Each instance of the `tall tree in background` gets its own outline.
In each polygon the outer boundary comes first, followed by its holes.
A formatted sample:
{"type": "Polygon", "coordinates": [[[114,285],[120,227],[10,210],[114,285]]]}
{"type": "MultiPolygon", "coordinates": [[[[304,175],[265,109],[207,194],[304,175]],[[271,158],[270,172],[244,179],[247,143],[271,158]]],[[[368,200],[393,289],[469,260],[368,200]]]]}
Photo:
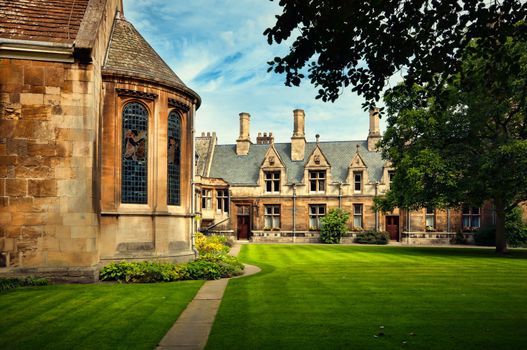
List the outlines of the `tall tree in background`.
{"type": "Polygon", "coordinates": [[[349,0],[279,0],[283,13],[277,16],[276,24],[264,32],[269,43],[281,43],[294,36],[289,53],[283,57],[276,57],[270,63],[269,70],[285,75],[286,86],[299,85],[307,68],[307,75],[313,85],[319,89],[316,97],[326,101],[335,101],[345,88],[349,88],[365,98],[365,106],[370,106],[379,100],[389,78],[399,71],[408,85],[447,81],[460,70],[461,57],[463,50],[472,39],[479,38],[479,47],[487,47],[490,53],[495,46],[504,44],[508,37],[518,38],[527,34],[524,27],[514,25],[526,19],[527,4],[519,0],[490,1],[486,0],[411,0],[392,1],[388,0],[367,1],[349,0]]]}
{"type": "Polygon", "coordinates": [[[434,96],[430,97],[427,86],[414,85],[410,90],[402,85],[389,91],[385,96],[388,118],[388,126],[381,142],[384,158],[391,160],[397,170],[390,190],[385,197],[376,199],[377,206],[386,212],[396,207],[408,208],[431,207],[454,207],[464,203],[477,206],[488,200],[493,201],[496,212],[496,252],[501,253],[506,252],[505,217],[521,202],[527,200],[527,41],[519,41],[509,38],[505,43],[489,52],[476,40],[465,49],[459,73],[455,75],[450,84],[437,87],[434,96]]]}

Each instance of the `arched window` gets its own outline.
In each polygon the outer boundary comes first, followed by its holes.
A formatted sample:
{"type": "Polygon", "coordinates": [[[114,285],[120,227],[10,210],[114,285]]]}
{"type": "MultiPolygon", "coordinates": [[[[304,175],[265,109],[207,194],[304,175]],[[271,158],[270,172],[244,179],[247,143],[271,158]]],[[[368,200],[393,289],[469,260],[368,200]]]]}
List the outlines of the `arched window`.
{"type": "Polygon", "coordinates": [[[122,116],[123,135],[122,150],[122,155],[121,198],[122,203],[147,204],[147,193],[148,151],[148,111],[141,103],[133,102],[124,106],[122,116]]]}
{"type": "Polygon", "coordinates": [[[167,144],[168,152],[168,177],[168,193],[167,204],[172,205],[180,205],[181,200],[180,189],[180,170],[181,138],[181,120],[180,116],[176,111],[172,111],[169,115],[168,120],[168,146],[167,144]]]}

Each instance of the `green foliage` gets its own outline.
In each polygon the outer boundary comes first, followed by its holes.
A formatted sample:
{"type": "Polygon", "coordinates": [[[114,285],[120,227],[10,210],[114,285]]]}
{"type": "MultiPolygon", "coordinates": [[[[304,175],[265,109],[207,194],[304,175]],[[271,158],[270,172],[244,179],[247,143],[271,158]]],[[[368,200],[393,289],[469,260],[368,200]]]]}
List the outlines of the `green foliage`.
{"type": "Polygon", "coordinates": [[[335,209],[330,209],[326,215],[320,219],[321,224],[320,231],[320,240],[324,243],[332,244],[339,243],[341,238],[347,230],[347,222],[349,218],[349,213],[346,212],[339,208],[333,208],[335,209]]]}
{"type": "MultiPolygon", "coordinates": [[[[522,220],[522,212],[520,208],[517,207],[506,215],[505,229],[507,244],[513,247],[527,247],[527,225],[524,224],[522,220]]],[[[496,242],[496,226],[490,225],[477,231],[474,236],[475,242],[477,245],[490,246],[494,246],[496,242]]]]}
{"type": "Polygon", "coordinates": [[[195,244],[196,248],[200,254],[211,254],[227,253],[232,245],[225,236],[221,235],[216,235],[206,236],[203,234],[198,232],[195,236],[195,244]]]}
{"type": "MultiPolygon", "coordinates": [[[[388,126],[381,142],[384,158],[391,161],[396,170],[390,190],[385,197],[376,199],[376,207],[384,211],[389,211],[396,207],[413,209],[425,207],[458,207],[462,203],[477,206],[489,200],[494,202],[498,218],[502,218],[520,202],[527,200],[527,104],[527,39],[515,40],[506,38],[490,50],[475,39],[464,51],[459,74],[452,77],[448,84],[399,86],[385,94],[388,118],[388,126]]],[[[498,251],[505,251],[504,220],[499,220],[496,245],[498,251]]],[[[518,28],[526,26],[522,23],[518,28]]]]}
{"type": "Polygon", "coordinates": [[[471,40],[478,38],[481,46],[490,52],[494,51],[494,46],[502,44],[508,36],[525,37],[525,28],[516,24],[525,22],[527,5],[521,0],[501,1],[468,0],[414,1],[410,0],[390,1],[372,1],[326,0],[312,1],[282,0],[278,3],[283,9],[283,13],[277,16],[274,26],[265,30],[264,34],[269,44],[275,42],[288,47],[287,55],[269,60],[269,71],[285,75],[285,84],[298,86],[308,70],[307,78],[319,89],[316,97],[326,101],[335,101],[342,93],[342,89],[349,87],[371,103],[378,100],[386,84],[395,73],[401,74],[410,85],[414,82],[424,85],[430,85],[442,81],[447,81],[460,70],[463,50],[471,40]]]}
{"type": "Polygon", "coordinates": [[[198,280],[202,279],[209,280],[230,277],[242,274],[244,267],[236,257],[223,254],[205,254],[194,261],[183,264],[177,264],[147,261],[137,262],[130,262],[124,261],[111,263],[102,268],[100,272],[100,279],[107,281],[117,281],[127,283],[143,283],[166,282],[184,280],[198,280]]]}
{"type": "Polygon", "coordinates": [[[0,292],[20,287],[29,286],[44,286],[49,284],[49,281],[45,278],[25,277],[23,278],[0,278],[0,292]]]}
{"type": "Polygon", "coordinates": [[[357,234],[357,236],[355,240],[356,243],[365,244],[373,244],[384,245],[389,243],[390,239],[390,234],[387,232],[382,231],[368,230],[370,231],[365,231],[357,234]]]}

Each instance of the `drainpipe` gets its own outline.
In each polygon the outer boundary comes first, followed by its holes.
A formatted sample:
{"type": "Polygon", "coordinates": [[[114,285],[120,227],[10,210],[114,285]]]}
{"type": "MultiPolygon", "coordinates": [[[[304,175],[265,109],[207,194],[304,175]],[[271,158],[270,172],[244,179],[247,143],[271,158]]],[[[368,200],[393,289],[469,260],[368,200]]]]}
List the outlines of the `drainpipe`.
{"type": "MultiPolygon", "coordinates": [[[[377,209],[375,211],[375,229],[378,233],[379,229],[379,213],[377,209]]],[[[374,182],[375,193],[375,197],[379,196],[378,195],[378,188],[379,182],[377,181],[374,182]]]]}
{"type": "Polygon", "coordinates": [[[293,213],[292,217],[293,223],[293,242],[296,242],[296,183],[294,183],[292,184],[293,190],[293,198],[292,196],[293,202],[293,213]]]}
{"type": "Polygon", "coordinates": [[[195,234],[196,224],[195,219],[196,215],[195,210],[195,153],[195,136],[194,121],[196,101],[192,104],[191,115],[190,114],[191,123],[191,132],[192,148],[191,177],[192,175],[191,182],[191,210],[190,215],[192,219],[191,228],[191,248],[194,253],[196,259],[198,256],[198,252],[195,246],[195,234]]]}
{"type": "Polygon", "coordinates": [[[450,212],[450,208],[447,208],[447,232],[450,233],[451,231],[451,225],[450,212]]]}
{"type": "Polygon", "coordinates": [[[410,219],[411,221],[410,209],[408,209],[407,212],[407,219],[408,221],[407,220],[408,231],[407,242],[409,245],[410,241],[411,224],[410,219]]]}
{"type": "Polygon", "coordinates": [[[341,180],[338,184],[339,188],[339,192],[338,196],[339,200],[339,209],[342,209],[342,186],[343,184],[341,180]]]}

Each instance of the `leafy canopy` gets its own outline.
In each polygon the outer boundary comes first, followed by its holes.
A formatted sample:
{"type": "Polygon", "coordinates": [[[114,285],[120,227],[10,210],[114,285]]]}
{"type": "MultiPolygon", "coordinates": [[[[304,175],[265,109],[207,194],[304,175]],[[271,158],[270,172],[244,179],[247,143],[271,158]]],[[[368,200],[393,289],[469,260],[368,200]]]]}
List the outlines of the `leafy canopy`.
{"type": "Polygon", "coordinates": [[[525,27],[519,27],[514,24],[527,19],[527,3],[517,0],[494,1],[476,0],[433,0],[368,1],[346,0],[280,0],[279,4],[283,9],[283,13],[277,16],[276,24],[263,32],[270,44],[275,43],[280,44],[294,36],[288,53],[269,62],[269,70],[285,75],[285,84],[298,86],[306,73],[312,84],[319,89],[316,97],[326,101],[335,101],[346,87],[354,91],[366,99],[364,106],[371,105],[378,100],[389,78],[399,71],[408,85],[429,83],[436,80],[449,81],[461,68],[463,50],[474,38],[479,38],[479,45],[490,52],[494,47],[502,45],[510,37],[526,37],[525,27]]]}
{"type": "MultiPolygon", "coordinates": [[[[431,95],[429,85],[398,86],[385,95],[388,118],[388,126],[381,142],[384,157],[392,162],[396,170],[391,188],[384,198],[376,198],[376,206],[385,211],[398,207],[413,209],[426,206],[439,207],[455,207],[463,203],[478,205],[489,199],[494,203],[497,216],[496,239],[498,252],[505,252],[505,214],[510,212],[521,202],[527,200],[527,117],[527,40],[508,38],[504,44],[496,47],[490,52],[475,39],[464,52],[460,72],[455,75],[450,83],[434,86],[435,92],[431,95]]],[[[521,22],[518,27],[526,27],[521,22]]]]}

